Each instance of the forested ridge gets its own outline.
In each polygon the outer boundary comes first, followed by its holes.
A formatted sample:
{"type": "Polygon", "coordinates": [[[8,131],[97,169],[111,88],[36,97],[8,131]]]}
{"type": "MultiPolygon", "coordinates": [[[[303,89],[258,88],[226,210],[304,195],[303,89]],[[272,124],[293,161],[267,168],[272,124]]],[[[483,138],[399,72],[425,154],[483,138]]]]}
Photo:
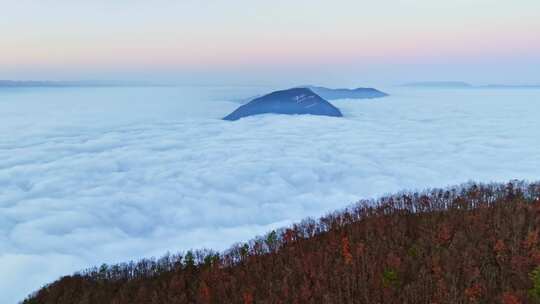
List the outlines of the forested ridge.
{"type": "Polygon", "coordinates": [[[512,182],[504,184],[469,184],[453,188],[428,190],[421,193],[402,193],[375,200],[364,200],[347,209],[330,214],[317,220],[307,219],[290,227],[275,231],[244,244],[237,244],[222,253],[206,250],[189,251],[184,253],[114,265],[104,265],[64,277],[29,296],[23,303],[87,304],[190,303],[417,303],[540,303],[540,183],[512,182]]]}

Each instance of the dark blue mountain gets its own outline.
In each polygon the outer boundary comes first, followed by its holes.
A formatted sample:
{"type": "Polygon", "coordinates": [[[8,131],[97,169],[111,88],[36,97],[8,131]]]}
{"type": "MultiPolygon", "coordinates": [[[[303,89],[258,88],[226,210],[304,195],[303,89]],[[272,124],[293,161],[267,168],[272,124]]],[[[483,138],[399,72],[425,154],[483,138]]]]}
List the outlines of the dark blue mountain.
{"type": "Polygon", "coordinates": [[[373,88],[367,88],[345,89],[342,88],[334,89],[324,87],[314,86],[303,86],[309,89],[323,98],[328,100],[343,99],[366,99],[379,98],[389,96],[385,93],[373,88]]]}
{"type": "Polygon", "coordinates": [[[241,106],[230,114],[223,118],[225,120],[237,120],[243,117],[269,113],[280,114],[304,114],[319,115],[339,117],[343,116],[340,110],[318,95],[309,89],[305,88],[295,88],[286,90],[277,91],[255,99],[246,104],[241,106]]]}

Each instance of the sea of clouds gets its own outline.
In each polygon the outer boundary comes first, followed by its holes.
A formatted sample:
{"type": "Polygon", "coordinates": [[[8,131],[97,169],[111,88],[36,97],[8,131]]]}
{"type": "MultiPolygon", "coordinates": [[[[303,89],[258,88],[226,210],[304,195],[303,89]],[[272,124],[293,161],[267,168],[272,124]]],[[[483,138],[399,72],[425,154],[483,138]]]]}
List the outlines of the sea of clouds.
{"type": "Polygon", "coordinates": [[[390,88],[391,97],[373,100],[343,100],[332,102],[344,112],[345,118],[264,115],[231,122],[219,120],[239,105],[235,100],[265,92],[265,88],[194,88],[29,89],[0,91],[0,283],[0,303],[15,303],[44,284],[78,270],[105,262],[110,263],[201,247],[220,249],[309,216],[315,217],[346,206],[360,199],[402,190],[457,184],[471,180],[488,182],[515,179],[540,180],[540,90],[422,90],[390,88]]]}

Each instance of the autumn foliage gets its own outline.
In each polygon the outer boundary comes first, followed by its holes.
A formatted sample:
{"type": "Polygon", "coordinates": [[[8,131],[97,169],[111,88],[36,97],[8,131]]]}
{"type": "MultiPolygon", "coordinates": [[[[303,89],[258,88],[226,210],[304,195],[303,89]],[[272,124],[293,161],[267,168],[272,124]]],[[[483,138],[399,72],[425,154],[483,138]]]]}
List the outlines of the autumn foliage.
{"type": "Polygon", "coordinates": [[[245,244],[237,244],[224,253],[202,250],[115,265],[105,265],[62,278],[31,295],[24,303],[86,304],[179,303],[232,303],[247,304],[270,303],[501,303],[508,304],[540,302],[540,184],[513,182],[506,184],[478,185],[474,184],[446,189],[429,190],[423,193],[403,193],[373,201],[363,201],[348,209],[328,215],[318,220],[309,219],[285,229],[268,233],[245,244]]]}

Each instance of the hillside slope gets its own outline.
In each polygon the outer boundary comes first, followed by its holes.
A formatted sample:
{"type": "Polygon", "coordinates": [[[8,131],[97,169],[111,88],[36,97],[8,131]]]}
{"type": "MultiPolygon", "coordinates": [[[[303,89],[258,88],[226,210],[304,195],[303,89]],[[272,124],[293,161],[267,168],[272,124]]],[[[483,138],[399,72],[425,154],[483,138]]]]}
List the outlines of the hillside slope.
{"type": "Polygon", "coordinates": [[[540,299],[540,183],[513,182],[506,184],[479,185],[473,184],[454,188],[430,190],[423,193],[403,193],[373,201],[364,201],[346,210],[325,216],[317,221],[308,219],[289,228],[271,232],[246,244],[239,244],[222,254],[204,250],[111,266],[106,265],[63,278],[43,288],[27,299],[24,303],[222,303],[504,303],[534,303],[540,299]]]}

